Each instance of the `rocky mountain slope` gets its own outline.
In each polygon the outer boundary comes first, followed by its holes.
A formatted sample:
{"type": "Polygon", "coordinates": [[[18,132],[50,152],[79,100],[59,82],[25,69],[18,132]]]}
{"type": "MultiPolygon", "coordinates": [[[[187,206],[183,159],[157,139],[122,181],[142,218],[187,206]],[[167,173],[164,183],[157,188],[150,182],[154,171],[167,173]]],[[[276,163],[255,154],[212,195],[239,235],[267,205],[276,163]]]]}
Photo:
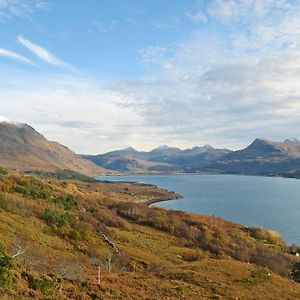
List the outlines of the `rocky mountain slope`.
{"type": "Polygon", "coordinates": [[[69,170],[84,174],[99,174],[104,172],[103,168],[96,165],[89,161],[82,158],[66,147],[55,142],[49,141],[42,135],[26,124],[3,121],[0,124],[0,165],[21,171],[41,171],[54,172],[58,170],[69,170]]]}

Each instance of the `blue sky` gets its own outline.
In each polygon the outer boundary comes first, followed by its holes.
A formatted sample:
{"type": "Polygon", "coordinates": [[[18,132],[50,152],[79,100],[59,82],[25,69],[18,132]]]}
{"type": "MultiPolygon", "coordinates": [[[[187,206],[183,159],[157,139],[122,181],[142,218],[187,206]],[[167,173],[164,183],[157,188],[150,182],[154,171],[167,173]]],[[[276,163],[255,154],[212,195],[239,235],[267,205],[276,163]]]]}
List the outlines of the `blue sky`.
{"type": "Polygon", "coordinates": [[[5,0],[4,3],[27,3],[31,11],[22,17],[10,15],[7,19],[3,18],[0,29],[1,41],[1,47],[9,49],[34,59],[26,49],[16,42],[17,36],[21,35],[46,48],[51,52],[57,53],[62,60],[66,61],[92,76],[97,76],[109,79],[136,79],[143,75],[143,69],[140,58],[142,52],[149,46],[162,46],[176,44],[185,40],[191,31],[192,24],[185,16],[185,12],[192,8],[194,1],[146,1],[130,0],[122,1],[118,0],[58,1],[19,1],[5,0]]]}
{"type": "Polygon", "coordinates": [[[209,143],[217,147],[228,147],[234,149],[245,146],[257,137],[279,140],[291,137],[299,138],[300,92],[300,1],[276,0],[122,0],[65,1],[43,0],[0,0],[0,116],[30,124],[49,138],[60,142],[81,153],[98,153],[129,146],[146,151],[162,144],[184,148],[209,143]]]}

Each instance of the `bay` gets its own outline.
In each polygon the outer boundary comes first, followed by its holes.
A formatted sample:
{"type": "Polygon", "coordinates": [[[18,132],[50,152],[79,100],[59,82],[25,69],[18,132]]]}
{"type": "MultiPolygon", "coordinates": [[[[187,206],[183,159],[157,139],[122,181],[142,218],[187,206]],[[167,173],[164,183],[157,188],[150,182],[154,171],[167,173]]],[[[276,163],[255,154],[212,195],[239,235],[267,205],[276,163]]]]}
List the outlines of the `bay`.
{"type": "Polygon", "coordinates": [[[300,245],[300,236],[299,232],[300,224],[300,180],[275,177],[245,176],[234,175],[140,175],[136,176],[110,176],[98,177],[99,180],[139,182],[149,184],[153,184],[166,189],[175,191],[185,198],[178,200],[173,200],[156,203],[156,206],[177,210],[182,210],[201,214],[218,216],[223,219],[239,223],[248,226],[259,226],[269,229],[276,230],[288,244],[296,244],[300,245]]]}

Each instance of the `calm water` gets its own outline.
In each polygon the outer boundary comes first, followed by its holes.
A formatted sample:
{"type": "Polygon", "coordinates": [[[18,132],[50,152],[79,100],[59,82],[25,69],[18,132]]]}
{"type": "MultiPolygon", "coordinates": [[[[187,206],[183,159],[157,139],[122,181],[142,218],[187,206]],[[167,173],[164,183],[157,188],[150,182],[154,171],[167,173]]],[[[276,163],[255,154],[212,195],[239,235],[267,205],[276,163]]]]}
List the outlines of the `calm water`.
{"type": "Polygon", "coordinates": [[[102,180],[119,181],[133,181],[157,185],[164,188],[175,191],[184,196],[185,199],[162,202],[154,205],[162,207],[179,210],[183,210],[198,213],[218,216],[224,219],[240,223],[249,226],[260,226],[278,231],[286,242],[290,244],[294,243],[300,245],[300,180],[279,178],[248,176],[222,175],[160,175],[156,176],[150,175],[145,175],[141,176],[126,176],[98,177],[102,180]]]}

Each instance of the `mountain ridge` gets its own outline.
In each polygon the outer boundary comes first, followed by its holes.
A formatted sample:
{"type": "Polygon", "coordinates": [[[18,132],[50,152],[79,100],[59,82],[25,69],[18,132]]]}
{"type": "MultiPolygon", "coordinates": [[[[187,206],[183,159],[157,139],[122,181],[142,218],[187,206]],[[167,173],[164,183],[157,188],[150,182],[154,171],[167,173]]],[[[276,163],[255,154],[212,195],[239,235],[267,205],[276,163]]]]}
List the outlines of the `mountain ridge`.
{"type": "Polygon", "coordinates": [[[51,171],[64,170],[64,169],[78,172],[86,175],[99,174],[104,172],[103,168],[96,165],[89,161],[85,160],[76,154],[67,147],[55,142],[47,140],[43,135],[38,132],[32,127],[24,123],[19,123],[3,121],[0,124],[0,165],[6,167],[20,171],[51,171]]]}
{"type": "Polygon", "coordinates": [[[272,141],[267,139],[257,138],[249,145],[242,149],[234,151],[227,149],[217,149],[208,144],[201,147],[197,146],[187,149],[182,149],[175,147],[169,147],[165,145],[155,148],[149,151],[128,151],[124,149],[97,155],[83,155],[84,158],[88,159],[101,166],[111,170],[123,173],[185,173],[189,172],[196,173],[221,173],[269,175],[281,175],[282,172],[288,172],[289,175],[300,172],[300,142],[296,139],[286,139],[282,142],[272,141]]]}

